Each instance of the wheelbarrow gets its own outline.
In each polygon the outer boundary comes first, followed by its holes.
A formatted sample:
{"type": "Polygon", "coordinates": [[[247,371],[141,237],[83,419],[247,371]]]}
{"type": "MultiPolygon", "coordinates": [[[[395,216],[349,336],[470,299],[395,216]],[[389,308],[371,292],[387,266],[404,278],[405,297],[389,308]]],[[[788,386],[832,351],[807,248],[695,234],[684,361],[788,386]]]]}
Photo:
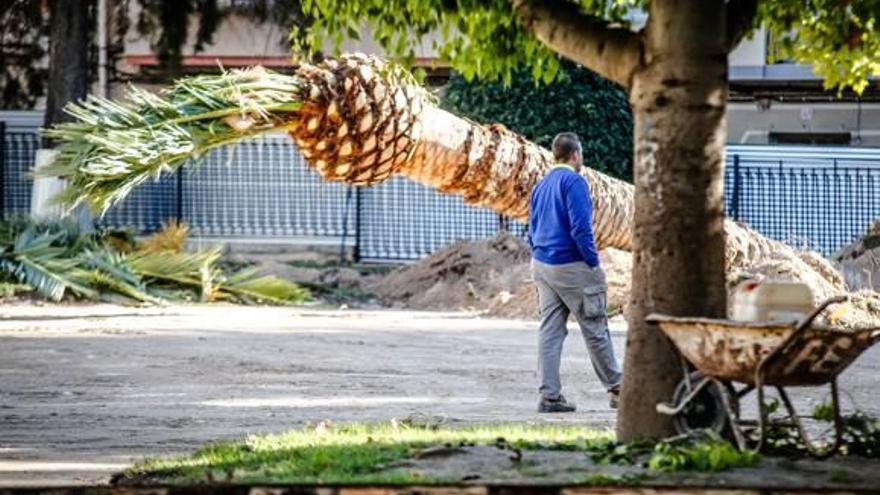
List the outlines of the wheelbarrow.
{"type": "Polygon", "coordinates": [[[712,430],[721,435],[732,436],[740,450],[761,450],[768,431],[770,408],[765,401],[765,387],[775,387],[789,418],[773,422],[774,426],[794,428],[810,454],[820,458],[832,455],[840,448],[844,431],[836,377],[880,338],[880,328],[849,330],[821,327],[812,323],[831,304],[845,301],[846,297],[835,297],[824,302],[801,322],[782,323],[741,322],[718,319],[673,317],[655,314],[646,317],[648,322],[657,324],[673,343],[683,358],[684,377],[675,390],[672,403],[657,404],[657,412],[673,416],[676,432],[683,434],[698,430],[712,430]],[[821,446],[810,439],[786,391],[786,387],[819,386],[829,385],[834,427],[834,439],[830,445],[821,446]],[[758,412],[757,420],[740,419],[740,400],[752,391],[757,393],[758,412]],[[753,428],[757,437],[747,438],[745,428],[753,428]]]}

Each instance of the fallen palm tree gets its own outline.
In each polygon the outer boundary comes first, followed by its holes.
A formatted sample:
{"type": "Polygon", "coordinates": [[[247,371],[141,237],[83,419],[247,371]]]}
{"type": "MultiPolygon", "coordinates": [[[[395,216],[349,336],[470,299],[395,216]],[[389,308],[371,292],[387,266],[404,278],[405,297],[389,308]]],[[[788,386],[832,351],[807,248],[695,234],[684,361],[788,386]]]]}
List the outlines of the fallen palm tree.
{"type": "MultiPolygon", "coordinates": [[[[370,56],[354,54],[316,64],[300,64],[292,75],[283,75],[259,68],[182,79],[158,95],[132,88],[125,103],[92,97],[67,109],[78,120],[46,131],[61,142],[57,159],[40,173],[70,180],[61,200],[72,205],[85,202],[102,212],[128,195],[135,186],[174,170],[214,148],[263,133],[289,132],[308,162],[324,179],[364,186],[376,185],[397,173],[443,192],[461,195],[466,202],[521,220],[528,214],[528,194],[535,183],[554,164],[550,152],[497,124],[481,125],[443,111],[407,71],[370,56]]],[[[830,263],[816,253],[798,251],[730,221],[726,222],[728,272],[748,271],[755,265],[779,264],[783,273],[809,284],[818,300],[847,290],[841,276],[830,263]]],[[[632,250],[633,186],[585,167],[595,206],[593,219],[597,246],[632,250]]]]}

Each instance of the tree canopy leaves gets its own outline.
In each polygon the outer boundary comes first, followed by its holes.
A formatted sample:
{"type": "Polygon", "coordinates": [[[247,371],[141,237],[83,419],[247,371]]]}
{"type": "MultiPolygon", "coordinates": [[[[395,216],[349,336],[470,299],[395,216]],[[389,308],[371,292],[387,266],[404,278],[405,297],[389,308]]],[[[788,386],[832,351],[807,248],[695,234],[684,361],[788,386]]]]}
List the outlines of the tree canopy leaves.
{"type": "Polygon", "coordinates": [[[768,26],[772,39],[777,41],[778,57],[812,64],[816,73],[824,78],[826,87],[842,89],[850,86],[859,94],[868,86],[868,77],[880,75],[880,0],[774,0],[759,3],[758,17],[768,26]]]}
{"type": "MultiPolygon", "coordinates": [[[[301,51],[319,50],[327,46],[338,50],[345,39],[356,37],[366,22],[376,41],[391,55],[405,62],[413,62],[419,46],[431,46],[444,62],[449,63],[467,79],[501,79],[510,84],[517,69],[524,65],[530,67],[534,78],[548,82],[556,79],[559,72],[559,56],[540,42],[517,21],[512,1],[506,0],[303,0],[303,11],[315,21],[304,34],[299,27],[293,28],[298,40],[295,47],[301,51]]],[[[761,0],[750,28],[765,24],[780,42],[781,54],[799,63],[810,64],[825,81],[826,87],[842,89],[848,87],[860,92],[868,85],[868,77],[880,74],[880,0],[761,0]]],[[[647,0],[579,0],[574,2],[584,13],[614,25],[627,26],[645,10],[647,0]]]]}

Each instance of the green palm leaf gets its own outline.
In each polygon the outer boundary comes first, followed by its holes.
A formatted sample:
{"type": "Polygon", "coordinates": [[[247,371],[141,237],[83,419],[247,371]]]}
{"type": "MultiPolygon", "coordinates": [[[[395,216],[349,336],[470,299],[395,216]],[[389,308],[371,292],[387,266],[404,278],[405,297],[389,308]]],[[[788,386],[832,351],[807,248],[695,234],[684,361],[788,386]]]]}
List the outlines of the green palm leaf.
{"type": "Polygon", "coordinates": [[[310,295],[308,291],[300,286],[274,276],[258,276],[254,270],[246,270],[229,276],[221,285],[220,290],[230,294],[245,302],[267,302],[277,304],[296,304],[310,300],[310,295]]]}
{"type": "Polygon", "coordinates": [[[125,255],[107,249],[86,251],[82,256],[83,264],[90,269],[89,280],[90,285],[98,289],[108,290],[137,301],[161,305],[165,302],[159,297],[149,293],[146,285],[141,278],[134,272],[125,255]]]}
{"type": "Polygon", "coordinates": [[[65,110],[77,121],[59,125],[45,132],[46,136],[61,141],[54,163],[38,170],[38,175],[67,177],[70,185],[57,200],[72,206],[85,201],[102,213],[129,194],[132,189],[143,182],[175,170],[191,157],[199,158],[209,150],[272,130],[284,124],[291,114],[300,108],[302,83],[298,77],[261,70],[226,71],[218,75],[207,75],[183,79],[158,95],[130,86],[125,102],[118,102],[92,96],[83,101],[68,105],[65,110]],[[239,117],[249,123],[245,128],[233,128],[225,118],[239,117]]]}
{"type": "Polygon", "coordinates": [[[66,291],[70,290],[84,297],[94,297],[98,294],[88,286],[88,272],[79,267],[79,261],[75,258],[67,256],[66,248],[53,246],[61,234],[46,232],[39,233],[36,228],[28,228],[17,237],[14,245],[8,248],[0,257],[0,269],[24,283],[31,285],[36,290],[51,300],[58,301],[62,299],[66,291]]]}
{"type": "Polygon", "coordinates": [[[214,282],[220,275],[216,266],[221,256],[221,249],[211,250],[193,253],[178,253],[169,251],[156,253],[152,252],[141,252],[130,255],[128,259],[134,272],[143,277],[195,288],[200,291],[201,299],[206,302],[213,300],[215,296],[214,282]]]}

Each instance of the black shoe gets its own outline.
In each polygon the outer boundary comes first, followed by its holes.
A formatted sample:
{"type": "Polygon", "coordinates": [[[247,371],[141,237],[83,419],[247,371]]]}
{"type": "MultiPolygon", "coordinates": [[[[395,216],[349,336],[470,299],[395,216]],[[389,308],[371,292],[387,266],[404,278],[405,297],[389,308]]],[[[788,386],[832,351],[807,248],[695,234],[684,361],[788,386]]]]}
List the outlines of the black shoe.
{"type": "Polygon", "coordinates": [[[609,401],[609,407],[612,409],[617,409],[619,405],[620,390],[619,387],[608,391],[609,401]]]}
{"type": "Polygon", "coordinates": [[[576,408],[575,404],[567,402],[567,400],[561,395],[556,399],[552,399],[542,398],[538,406],[538,413],[561,413],[574,412],[576,408]]]}

